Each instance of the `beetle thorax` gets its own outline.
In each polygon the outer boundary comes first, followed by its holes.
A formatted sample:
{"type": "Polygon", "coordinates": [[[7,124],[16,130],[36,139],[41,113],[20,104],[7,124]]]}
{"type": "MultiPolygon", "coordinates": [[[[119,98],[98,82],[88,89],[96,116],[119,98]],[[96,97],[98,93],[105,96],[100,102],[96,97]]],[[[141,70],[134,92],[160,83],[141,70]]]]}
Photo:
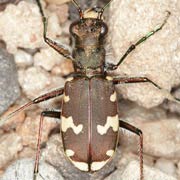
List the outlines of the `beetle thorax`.
{"type": "Polygon", "coordinates": [[[79,21],[72,24],[70,28],[70,31],[73,36],[74,43],[73,56],[74,60],[75,58],[75,66],[80,69],[89,69],[87,68],[95,69],[99,68],[104,65],[105,58],[104,39],[105,34],[106,36],[107,31],[107,27],[105,23],[102,20],[90,18],[86,18],[88,19],[83,19],[79,21]]]}

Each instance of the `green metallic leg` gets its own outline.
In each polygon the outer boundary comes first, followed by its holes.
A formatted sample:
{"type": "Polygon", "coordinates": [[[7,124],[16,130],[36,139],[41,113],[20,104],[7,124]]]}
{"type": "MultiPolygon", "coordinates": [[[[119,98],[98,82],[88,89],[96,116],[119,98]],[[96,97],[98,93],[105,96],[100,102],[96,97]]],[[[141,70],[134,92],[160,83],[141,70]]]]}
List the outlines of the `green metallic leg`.
{"type": "Polygon", "coordinates": [[[118,63],[116,65],[114,64],[108,63],[110,64],[106,64],[106,70],[113,70],[117,69],[119,65],[123,62],[128,55],[129,54],[134,50],[135,50],[135,49],[137,46],[145,41],[157,32],[160,31],[167,22],[168,19],[171,13],[168,11],[166,12],[168,13],[165,19],[162,24],[157,26],[156,28],[155,26],[155,29],[149,32],[143,37],[136,42],[136,43],[131,45],[126,52],[122,57],[118,63]]]}
{"type": "Polygon", "coordinates": [[[73,60],[73,59],[69,50],[64,47],[63,45],[59,44],[56,42],[48,38],[46,34],[47,30],[47,19],[44,14],[41,3],[40,4],[40,0],[36,0],[37,4],[38,4],[39,10],[41,14],[43,23],[43,34],[44,40],[48,45],[54,49],[59,53],[65,57],[69,59],[73,60]]]}

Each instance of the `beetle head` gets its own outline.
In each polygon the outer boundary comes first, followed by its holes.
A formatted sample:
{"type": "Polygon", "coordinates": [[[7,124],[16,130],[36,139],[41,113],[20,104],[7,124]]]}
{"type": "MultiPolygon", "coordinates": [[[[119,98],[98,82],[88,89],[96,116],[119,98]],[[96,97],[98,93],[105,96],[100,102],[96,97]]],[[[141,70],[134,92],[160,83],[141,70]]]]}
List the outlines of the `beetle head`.
{"type": "Polygon", "coordinates": [[[95,69],[101,66],[104,62],[105,53],[104,46],[104,36],[107,34],[108,30],[107,24],[103,22],[102,16],[105,8],[109,3],[103,8],[94,7],[83,12],[79,5],[78,4],[75,0],[73,0],[73,2],[76,6],[78,10],[80,18],[79,20],[71,24],[70,29],[70,33],[72,34],[74,41],[74,47],[73,56],[76,60],[77,64],[80,64],[82,69],[87,68],[93,68],[95,69]]]}
{"type": "Polygon", "coordinates": [[[72,24],[70,27],[70,33],[76,38],[84,38],[88,37],[93,39],[99,37],[99,38],[105,36],[108,30],[107,25],[103,22],[102,17],[104,11],[107,6],[112,0],[102,8],[96,7],[91,8],[87,10],[84,13],[83,11],[80,7],[78,3],[74,0],[71,1],[74,3],[78,10],[80,18],[80,20],[73,23],[72,24]]]}
{"type": "MultiPolygon", "coordinates": [[[[103,22],[102,17],[102,8],[99,8],[96,7],[88,9],[84,12],[83,13],[81,9],[77,9],[79,10],[80,19],[77,21],[71,24],[70,28],[70,32],[73,36],[74,38],[78,40],[83,39],[85,40],[86,38],[94,40],[96,39],[97,41],[100,37],[104,37],[107,33],[108,29],[107,25],[103,22]]],[[[85,44],[82,45],[86,45],[86,42],[85,44]]]]}

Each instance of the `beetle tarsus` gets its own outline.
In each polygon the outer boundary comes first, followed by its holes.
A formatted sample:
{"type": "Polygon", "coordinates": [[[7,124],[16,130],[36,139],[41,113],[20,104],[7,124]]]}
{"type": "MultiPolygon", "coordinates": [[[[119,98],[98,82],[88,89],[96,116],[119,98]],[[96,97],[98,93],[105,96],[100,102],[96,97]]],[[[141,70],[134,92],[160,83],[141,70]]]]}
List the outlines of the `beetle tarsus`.
{"type": "Polygon", "coordinates": [[[37,180],[38,173],[36,172],[34,172],[33,176],[33,180],[37,180]]]}

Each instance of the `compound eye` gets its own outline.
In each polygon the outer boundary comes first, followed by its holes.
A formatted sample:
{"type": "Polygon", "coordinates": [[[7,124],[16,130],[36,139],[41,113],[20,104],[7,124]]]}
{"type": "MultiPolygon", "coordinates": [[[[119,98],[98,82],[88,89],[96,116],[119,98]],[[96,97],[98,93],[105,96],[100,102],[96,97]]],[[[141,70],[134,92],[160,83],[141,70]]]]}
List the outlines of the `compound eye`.
{"type": "Polygon", "coordinates": [[[101,30],[101,35],[103,36],[107,34],[108,30],[108,28],[106,24],[104,23],[102,23],[101,30]]]}

